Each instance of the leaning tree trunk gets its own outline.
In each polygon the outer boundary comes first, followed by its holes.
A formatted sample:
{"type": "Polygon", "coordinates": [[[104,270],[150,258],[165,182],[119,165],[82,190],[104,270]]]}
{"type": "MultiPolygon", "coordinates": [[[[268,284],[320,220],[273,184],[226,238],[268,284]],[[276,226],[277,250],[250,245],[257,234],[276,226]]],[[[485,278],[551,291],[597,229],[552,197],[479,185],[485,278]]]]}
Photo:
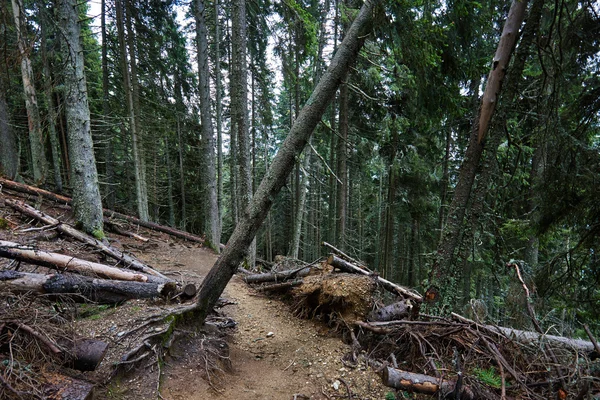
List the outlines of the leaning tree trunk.
{"type": "Polygon", "coordinates": [[[45,156],[40,114],[34,82],[34,77],[26,41],[24,35],[24,25],[22,19],[24,15],[23,5],[21,0],[12,0],[12,5],[17,36],[17,43],[21,61],[21,71],[24,89],[29,129],[29,137],[31,149],[34,180],[38,183],[44,183],[46,178],[47,168],[47,161],[45,156]]]}
{"type": "MultiPolygon", "coordinates": [[[[250,155],[249,130],[247,102],[248,95],[247,82],[246,49],[247,28],[246,23],[246,9],[245,0],[235,0],[232,5],[232,66],[231,89],[231,108],[232,120],[235,124],[238,151],[237,156],[239,167],[238,196],[241,200],[240,205],[240,214],[241,218],[247,217],[252,198],[252,177],[250,161],[250,155]]],[[[248,264],[250,268],[254,267],[256,255],[256,242],[254,237],[246,255],[248,264]]]]}
{"type": "Polygon", "coordinates": [[[199,85],[202,137],[202,151],[203,155],[200,168],[202,176],[201,182],[203,198],[202,202],[204,209],[204,227],[207,234],[207,243],[214,251],[219,252],[220,236],[220,222],[217,198],[214,132],[211,113],[210,100],[210,80],[208,46],[206,19],[206,8],[203,0],[196,0],[196,18],[199,85]]]}
{"type": "Polygon", "coordinates": [[[296,157],[300,154],[321,118],[326,108],[365,40],[376,0],[366,0],[342,43],[336,52],[327,70],[298,116],[285,140],[276,155],[270,168],[261,182],[248,208],[237,225],[224,251],[204,280],[198,298],[196,314],[200,322],[203,323],[209,311],[213,308],[228,282],[234,274],[263,222],[274,200],[286,181],[295,164],[296,157]]]}
{"type": "Polygon", "coordinates": [[[80,33],[78,9],[76,0],[61,0],[59,10],[60,20],[64,36],[64,53],[65,111],[67,123],[67,132],[69,144],[69,154],[71,162],[71,182],[73,193],[73,209],[75,218],[82,226],[83,230],[100,239],[104,237],[103,228],[103,213],[91,133],[90,120],[84,64],[83,51],[80,40],[80,33]]]}
{"type": "Polygon", "coordinates": [[[441,289],[445,294],[440,309],[445,306],[452,307],[453,304],[457,304],[456,299],[460,292],[458,288],[461,281],[461,271],[453,265],[455,251],[459,241],[467,206],[471,193],[478,167],[484,148],[484,139],[500,93],[502,84],[514,49],[527,6],[527,0],[515,0],[511,5],[493,61],[492,67],[481,103],[479,114],[471,133],[469,144],[459,172],[459,178],[449,210],[444,233],[438,246],[436,259],[430,273],[430,285],[425,298],[438,300],[441,289]]]}

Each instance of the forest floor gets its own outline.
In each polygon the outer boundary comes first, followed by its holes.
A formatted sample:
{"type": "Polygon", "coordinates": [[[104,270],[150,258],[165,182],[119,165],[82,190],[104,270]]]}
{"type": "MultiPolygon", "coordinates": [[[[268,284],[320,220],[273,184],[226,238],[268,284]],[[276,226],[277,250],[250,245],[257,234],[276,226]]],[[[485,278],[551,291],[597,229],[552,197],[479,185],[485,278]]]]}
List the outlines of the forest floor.
{"type": "MultiPolygon", "coordinates": [[[[135,345],[136,330],[155,315],[172,306],[161,301],[131,300],[120,306],[78,306],[74,323],[77,334],[107,341],[110,345],[105,359],[96,372],[80,373],[77,378],[98,383],[95,399],[223,399],[328,399],[337,398],[384,399],[389,389],[381,384],[379,376],[366,366],[350,367],[343,362],[343,356],[351,352],[350,346],[344,343],[340,335],[318,321],[298,319],[284,300],[258,293],[236,275],[230,282],[223,295],[228,304],[217,310],[221,320],[235,321],[235,326],[220,331],[196,330],[193,326],[177,328],[175,341],[163,356],[138,363],[134,369],[108,379],[121,357],[135,345]],[[221,362],[214,365],[207,353],[221,355],[221,362]]],[[[137,233],[151,239],[147,244],[113,234],[108,235],[112,245],[126,251],[178,281],[199,285],[218,257],[214,253],[195,244],[141,228],[137,233]]],[[[8,229],[0,229],[0,239],[34,245],[40,249],[55,251],[94,261],[100,261],[95,253],[82,245],[60,236],[51,240],[36,240],[33,233],[24,233],[33,221],[18,214],[0,201],[0,217],[10,222],[8,229]]],[[[42,202],[41,210],[68,222],[70,215],[68,208],[42,202]]],[[[9,267],[10,260],[0,259],[0,268],[9,267]]],[[[146,333],[151,329],[161,328],[144,328],[146,333]]]]}

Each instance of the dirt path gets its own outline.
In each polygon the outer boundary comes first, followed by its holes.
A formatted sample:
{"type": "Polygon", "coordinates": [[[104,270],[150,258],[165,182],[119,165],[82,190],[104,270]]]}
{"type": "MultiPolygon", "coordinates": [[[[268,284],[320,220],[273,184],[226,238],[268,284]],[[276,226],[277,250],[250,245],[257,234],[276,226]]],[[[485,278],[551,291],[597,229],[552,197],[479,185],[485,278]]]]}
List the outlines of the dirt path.
{"type": "MultiPolygon", "coordinates": [[[[224,307],[223,311],[238,323],[237,328],[228,340],[232,371],[222,377],[219,394],[203,379],[199,378],[203,366],[200,360],[188,359],[184,364],[167,358],[162,378],[161,393],[165,399],[185,399],[194,400],[219,398],[224,400],[257,399],[291,399],[295,398],[328,399],[332,394],[347,395],[348,389],[362,399],[383,399],[387,390],[379,382],[379,378],[372,372],[363,368],[352,369],[342,364],[342,356],[349,351],[349,346],[343,344],[339,336],[328,332],[327,328],[313,321],[301,320],[292,315],[288,305],[277,299],[271,299],[253,292],[239,277],[234,277],[227,287],[224,296],[237,304],[224,307]]],[[[171,247],[168,253],[158,251],[159,256],[154,260],[156,265],[170,264],[200,277],[207,273],[216,257],[205,250],[177,245],[171,247]]]]}

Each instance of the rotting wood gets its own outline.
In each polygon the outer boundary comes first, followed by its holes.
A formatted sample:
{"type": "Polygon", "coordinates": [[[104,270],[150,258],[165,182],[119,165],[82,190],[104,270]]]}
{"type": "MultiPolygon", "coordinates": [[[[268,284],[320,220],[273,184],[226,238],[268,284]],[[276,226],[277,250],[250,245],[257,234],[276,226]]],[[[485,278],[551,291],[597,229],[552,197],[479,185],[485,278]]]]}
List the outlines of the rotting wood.
{"type": "MultiPolygon", "coordinates": [[[[156,231],[162,232],[186,240],[203,244],[205,239],[187,232],[181,231],[177,229],[154,223],[140,220],[138,218],[126,215],[113,210],[103,209],[104,217],[113,218],[119,218],[146,228],[156,231]]],[[[57,202],[66,204],[70,206],[72,203],[72,199],[68,197],[60,195],[32,186],[19,183],[0,177],[0,185],[8,189],[37,196],[40,196],[57,202]]]]}
{"type": "Polygon", "coordinates": [[[121,262],[126,266],[134,270],[146,273],[146,274],[158,276],[170,282],[170,279],[159,272],[141,262],[133,257],[88,235],[32,207],[23,202],[6,199],[6,204],[23,214],[48,224],[56,225],[56,229],[62,233],[72,237],[82,242],[99,250],[104,254],[113,258],[121,262]]]}
{"type": "Polygon", "coordinates": [[[346,272],[362,274],[363,275],[372,276],[376,277],[377,282],[385,289],[395,294],[403,297],[407,297],[420,303],[423,301],[423,297],[410,290],[395,284],[377,275],[375,275],[355,265],[332,254],[327,258],[327,263],[335,268],[337,268],[346,272]]]}
{"type": "MultiPolygon", "coordinates": [[[[382,374],[382,383],[386,386],[405,391],[430,395],[434,395],[441,391],[444,394],[448,394],[454,391],[456,384],[456,380],[441,380],[435,377],[416,373],[409,372],[393,368],[388,366],[383,369],[382,374]]],[[[468,386],[461,386],[458,398],[468,400],[477,398],[468,386]]]]}
{"type": "Polygon", "coordinates": [[[4,291],[16,293],[25,293],[29,292],[67,296],[76,301],[92,301],[107,304],[119,303],[129,299],[136,299],[162,297],[170,296],[176,289],[176,282],[156,283],[145,283],[139,282],[98,279],[76,275],[58,274],[45,275],[12,271],[0,271],[0,291],[4,291]]]}
{"type": "Polygon", "coordinates": [[[152,282],[161,283],[166,281],[159,277],[145,275],[90,261],[80,259],[67,255],[45,251],[7,241],[0,241],[0,257],[3,257],[62,271],[67,271],[79,273],[85,275],[111,279],[144,282],[152,282]]]}

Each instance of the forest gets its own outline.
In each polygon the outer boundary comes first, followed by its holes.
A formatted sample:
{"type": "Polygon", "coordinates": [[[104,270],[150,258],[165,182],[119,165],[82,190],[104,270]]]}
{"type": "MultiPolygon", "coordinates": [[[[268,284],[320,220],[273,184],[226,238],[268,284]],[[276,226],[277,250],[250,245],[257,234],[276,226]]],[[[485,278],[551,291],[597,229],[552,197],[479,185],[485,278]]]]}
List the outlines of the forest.
{"type": "Polygon", "coordinates": [[[596,254],[600,236],[600,3],[592,0],[477,0],[372,1],[367,28],[358,37],[357,51],[322,102],[316,94],[342,44],[363,3],[351,0],[213,1],[95,0],[91,2],[7,0],[0,2],[0,167],[4,177],[73,196],[78,220],[83,228],[101,240],[104,230],[96,215],[104,207],[202,236],[217,253],[248,214],[248,207],[288,139],[298,132],[305,134],[278,194],[269,197],[268,214],[254,226],[256,237],[244,252],[246,268],[273,261],[278,254],[310,262],[322,256],[321,243],[326,241],[366,264],[381,277],[427,294],[432,312],[481,312],[500,325],[527,329],[531,323],[524,303],[532,301],[543,329],[559,335],[585,337],[584,324],[600,335],[600,260],[596,254]],[[526,301],[514,265],[532,293],[526,301]],[[322,113],[309,115],[314,102],[324,105],[322,113]],[[313,119],[310,131],[300,128],[306,116],[313,119]]]}

